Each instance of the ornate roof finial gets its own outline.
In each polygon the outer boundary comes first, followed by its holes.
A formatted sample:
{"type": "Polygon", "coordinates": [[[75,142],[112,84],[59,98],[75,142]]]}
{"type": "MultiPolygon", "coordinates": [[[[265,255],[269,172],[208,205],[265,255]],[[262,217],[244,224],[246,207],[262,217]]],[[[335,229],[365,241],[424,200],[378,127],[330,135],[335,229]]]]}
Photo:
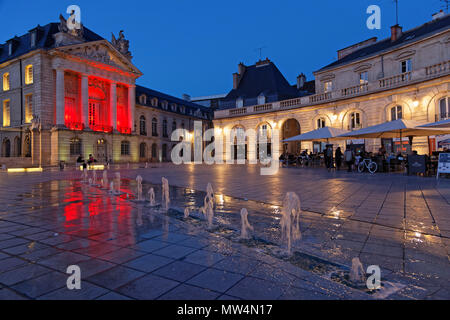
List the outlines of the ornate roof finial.
{"type": "Polygon", "coordinates": [[[117,40],[112,32],[112,37],[111,44],[121,53],[131,61],[132,57],[130,50],[129,52],[129,40],[126,40],[124,36],[123,30],[120,30],[117,40]]]}

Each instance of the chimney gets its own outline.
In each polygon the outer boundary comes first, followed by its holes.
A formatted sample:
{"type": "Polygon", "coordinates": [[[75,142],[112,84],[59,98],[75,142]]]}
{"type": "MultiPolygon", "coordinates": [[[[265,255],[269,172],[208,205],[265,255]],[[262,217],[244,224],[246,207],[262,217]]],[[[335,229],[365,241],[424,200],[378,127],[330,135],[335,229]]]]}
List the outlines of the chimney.
{"type": "Polygon", "coordinates": [[[393,42],[397,40],[401,37],[402,33],[402,27],[397,24],[393,26],[391,26],[391,42],[393,42]]]}
{"type": "Polygon", "coordinates": [[[297,89],[300,90],[305,84],[306,80],[306,76],[302,73],[297,77],[297,89]]]}
{"type": "Polygon", "coordinates": [[[238,74],[240,73],[233,73],[233,89],[237,89],[238,86],[241,78],[242,77],[238,74]]]}
{"type": "Polygon", "coordinates": [[[241,61],[238,65],[238,74],[242,76],[246,69],[246,67],[241,61]]]}

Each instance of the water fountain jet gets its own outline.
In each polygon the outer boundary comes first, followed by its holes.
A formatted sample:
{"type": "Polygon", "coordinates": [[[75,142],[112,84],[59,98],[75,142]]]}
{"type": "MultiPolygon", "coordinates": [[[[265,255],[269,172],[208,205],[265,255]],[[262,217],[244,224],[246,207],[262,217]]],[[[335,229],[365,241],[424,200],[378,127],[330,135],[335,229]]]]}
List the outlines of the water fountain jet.
{"type": "Polygon", "coordinates": [[[366,275],[363,266],[358,257],[354,257],[352,260],[352,264],[351,269],[349,275],[349,280],[356,284],[360,284],[365,282],[366,278],[366,275]]]}
{"type": "Polygon", "coordinates": [[[169,187],[168,180],[164,177],[162,177],[162,200],[163,208],[167,211],[169,208],[170,198],[169,191],[169,187]]]}
{"type": "Polygon", "coordinates": [[[108,187],[108,181],[107,170],[104,170],[103,173],[103,182],[102,184],[105,189],[109,188],[108,187]]]}
{"type": "Polygon", "coordinates": [[[301,239],[301,235],[299,223],[301,210],[300,204],[300,200],[298,196],[295,192],[287,192],[287,193],[283,201],[283,206],[281,212],[282,217],[280,223],[282,236],[282,240],[287,242],[287,251],[289,255],[291,252],[291,247],[293,241],[301,239]]]}
{"type": "Polygon", "coordinates": [[[141,176],[139,174],[136,178],[137,184],[137,199],[138,201],[142,201],[142,180],[143,180],[141,176]]]}
{"type": "Polygon", "coordinates": [[[155,193],[153,188],[150,188],[148,194],[149,194],[149,198],[150,206],[154,206],[156,205],[155,198],[155,193]]]}
{"type": "Polygon", "coordinates": [[[248,221],[248,212],[246,208],[242,208],[240,213],[241,217],[241,234],[240,238],[243,239],[250,239],[250,235],[248,231],[249,230],[253,231],[253,228],[248,221]]]}

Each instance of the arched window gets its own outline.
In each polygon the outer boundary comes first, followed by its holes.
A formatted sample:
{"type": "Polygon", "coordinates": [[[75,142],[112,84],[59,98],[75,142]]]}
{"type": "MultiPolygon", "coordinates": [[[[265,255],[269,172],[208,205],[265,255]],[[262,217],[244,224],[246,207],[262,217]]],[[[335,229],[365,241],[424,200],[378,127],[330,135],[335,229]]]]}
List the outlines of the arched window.
{"type": "Polygon", "coordinates": [[[146,130],[146,120],[145,116],[141,115],[140,118],[140,135],[147,135],[146,130]]]}
{"type": "Polygon", "coordinates": [[[318,118],[316,122],[316,129],[318,129],[322,128],[326,126],[326,122],[324,118],[322,117],[320,118],[318,118]]]}
{"type": "Polygon", "coordinates": [[[140,144],[139,150],[140,158],[146,158],[146,148],[147,150],[146,142],[145,144],[144,142],[140,144]]]}
{"type": "Polygon", "coordinates": [[[78,138],[74,138],[70,140],[70,155],[73,156],[77,156],[82,155],[82,147],[81,140],[78,138]]]}
{"type": "Polygon", "coordinates": [[[158,99],[156,98],[152,98],[151,103],[153,107],[157,107],[158,105],[158,99]]]}
{"type": "Polygon", "coordinates": [[[127,156],[125,155],[130,155],[130,145],[129,141],[122,141],[121,144],[121,155],[127,156]]]}
{"type": "Polygon", "coordinates": [[[361,129],[361,116],[359,112],[351,112],[349,116],[349,130],[361,129]]]}
{"type": "Polygon", "coordinates": [[[173,120],[172,125],[172,132],[176,130],[177,129],[177,125],[176,120],[173,120]]]}
{"type": "Polygon", "coordinates": [[[152,136],[156,136],[154,137],[158,136],[157,129],[157,120],[158,119],[154,118],[152,120],[152,136]]]}
{"type": "Polygon", "coordinates": [[[439,116],[440,116],[439,120],[444,120],[450,118],[450,97],[446,97],[439,100],[439,116]]]}
{"type": "Polygon", "coordinates": [[[32,84],[33,82],[33,65],[27,65],[25,68],[25,84],[32,84]]]}
{"type": "Polygon", "coordinates": [[[157,157],[157,145],[158,144],[154,143],[152,145],[152,158],[156,159],[157,157]]]}
{"type": "Polygon", "coordinates": [[[142,94],[139,98],[139,100],[140,104],[145,105],[147,101],[147,98],[145,94],[142,94]]]}
{"type": "Polygon", "coordinates": [[[14,139],[14,156],[16,157],[20,157],[21,155],[21,140],[20,138],[16,136],[14,139]]]}
{"type": "Polygon", "coordinates": [[[168,126],[167,121],[168,120],[164,119],[162,124],[163,136],[164,137],[168,137],[168,126]]]}
{"type": "Polygon", "coordinates": [[[11,144],[9,139],[7,138],[6,137],[3,141],[2,146],[2,157],[10,157],[11,155],[11,144]]]}
{"type": "Polygon", "coordinates": [[[402,119],[402,106],[398,105],[391,108],[391,121],[402,119]]]}

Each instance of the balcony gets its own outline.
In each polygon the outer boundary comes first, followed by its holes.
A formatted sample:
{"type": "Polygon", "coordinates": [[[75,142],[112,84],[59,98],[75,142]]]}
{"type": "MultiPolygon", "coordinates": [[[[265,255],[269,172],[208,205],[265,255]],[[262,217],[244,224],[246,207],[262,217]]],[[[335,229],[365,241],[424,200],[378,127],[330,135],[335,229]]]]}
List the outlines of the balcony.
{"type": "Polygon", "coordinates": [[[127,127],[122,127],[118,126],[117,129],[120,133],[125,134],[131,134],[131,128],[127,127]]]}
{"type": "MultiPolygon", "coordinates": [[[[399,74],[392,76],[379,79],[370,82],[336,90],[329,92],[316,94],[297,98],[274,102],[267,104],[250,106],[239,108],[226,109],[215,111],[214,116],[216,119],[242,116],[261,113],[273,112],[279,110],[283,110],[317,105],[355,97],[397,88],[408,85],[422,82],[448,75],[450,74],[450,61],[445,61],[441,63],[432,65],[416,70],[399,74]]],[[[231,103],[229,107],[234,107],[235,103],[231,103]]],[[[222,105],[223,109],[228,106],[222,105]]]]}
{"type": "Polygon", "coordinates": [[[107,133],[111,133],[113,131],[113,127],[112,126],[104,125],[90,125],[90,128],[94,131],[102,132],[107,133]]]}
{"type": "Polygon", "coordinates": [[[69,128],[71,130],[81,131],[84,130],[84,124],[80,122],[66,122],[65,124],[67,128],[69,128]]]}

